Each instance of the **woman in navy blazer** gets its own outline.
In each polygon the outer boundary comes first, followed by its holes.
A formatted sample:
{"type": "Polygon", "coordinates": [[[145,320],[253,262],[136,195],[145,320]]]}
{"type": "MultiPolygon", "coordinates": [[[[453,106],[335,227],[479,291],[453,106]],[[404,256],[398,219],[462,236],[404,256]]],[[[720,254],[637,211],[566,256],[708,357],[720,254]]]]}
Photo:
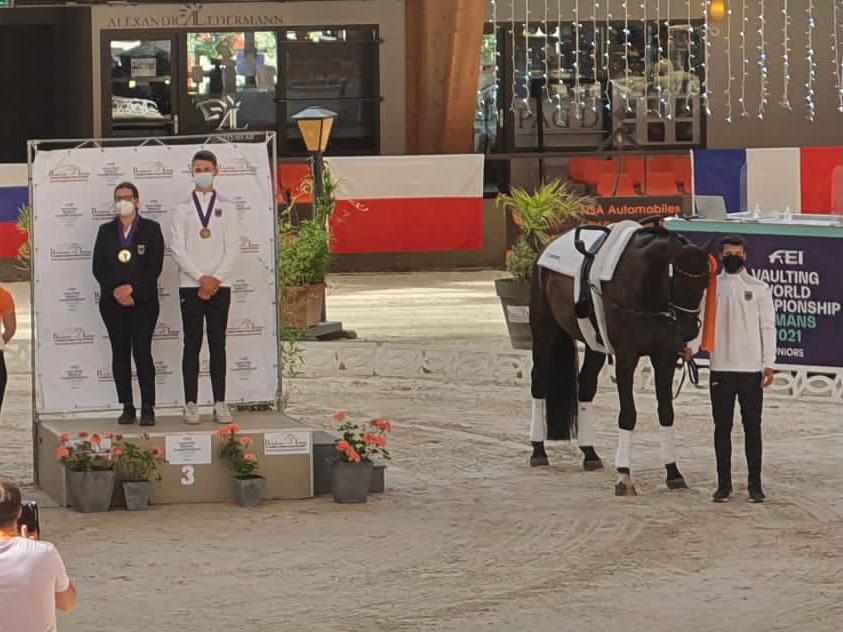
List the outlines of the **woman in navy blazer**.
{"type": "Polygon", "coordinates": [[[151,350],[152,339],[159,313],[157,280],[163,270],[164,242],[160,226],[156,221],[139,216],[139,195],[134,183],[124,182],[115,187],[114,196],[116,217],[100,226],[93,252],[93,273],[100,286],[99,309],[107,329],[112,348],[112,370],[119,401],[124,407],[118,422],[122,424],[134,423],[136,416],[131,383],[131,355],[134,359],[141,395],[141,426],[150,426],[155,424],[155,368],[151,350]]]}

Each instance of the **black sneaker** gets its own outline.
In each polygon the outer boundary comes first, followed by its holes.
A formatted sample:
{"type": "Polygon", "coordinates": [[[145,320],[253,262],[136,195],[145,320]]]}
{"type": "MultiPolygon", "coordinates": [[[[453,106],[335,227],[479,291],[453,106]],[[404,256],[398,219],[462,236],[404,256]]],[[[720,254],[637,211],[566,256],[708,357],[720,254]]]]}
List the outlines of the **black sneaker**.
{"type": "Polygon", "coordinates": [[[723,503],[728,501],[732,493],[732,489],[728,487],[719,487],[713,495],[712,499],[715,502],[723,503]]]}
{"type": "Polygon", "coordinates": [[[124,404],[123,412],[118,419],[118,424],[131,424],[135,423],[136,419],[136,410],[134,406],[130,404],[124,404]]]}
{"type": "Polygon", "coordinates": [[[749,502],[756,503],[763,503],[766,497],[761,487],[759,486],[752,486],[749,490],[749,502]]]}
{"type": "Polygon", "coordinates": [[[139,424],[141,426],[155,426],[155,415],[153,407],[143,407],[141,411],[141,418],[139,424]]]}

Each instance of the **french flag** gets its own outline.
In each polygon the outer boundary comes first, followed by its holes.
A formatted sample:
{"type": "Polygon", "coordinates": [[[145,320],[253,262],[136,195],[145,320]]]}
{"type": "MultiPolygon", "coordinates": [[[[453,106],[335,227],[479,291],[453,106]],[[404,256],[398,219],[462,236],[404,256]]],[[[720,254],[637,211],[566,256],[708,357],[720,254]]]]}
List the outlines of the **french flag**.
{"type": "Polygon", "coordinates": [[[0,164],[0,259],[14,259],[17,255],[19,247],[24,243],[26,236],[18,230],[17,225],[21,208],[29,203],[27,164],[0,164]]]}
{"type": "Polygon", "coordinates": [[[817,214],[843,213],[843,147],[812,147],[806,148],[699,150],[693,151],[694,195],[723,196],[728,212],[760,211],[817,214]]]}
{"type": "Polygon", "coordinates": [[[483,249],[483,179],[484,157],[480,155],[439,155],[425,156],[334,157],[325,160],[337,185],[337,203],[331,226],[334,238],[333,251],[339,254],[358,254],[412,252],[474,251],[483,249]]]}

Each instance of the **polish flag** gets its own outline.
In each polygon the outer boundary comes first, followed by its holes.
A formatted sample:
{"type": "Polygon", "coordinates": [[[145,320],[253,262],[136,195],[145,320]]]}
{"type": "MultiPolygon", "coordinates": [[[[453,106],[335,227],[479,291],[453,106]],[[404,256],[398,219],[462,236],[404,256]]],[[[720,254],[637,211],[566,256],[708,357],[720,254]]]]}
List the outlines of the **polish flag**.
{"type": "Polygon", "coordinates": [[[338,186],[336,208],[331,224],[334,239],[333,250],[339,254],[357,254],[417,252],[477,251],[483,248],[483,175],[484,159],[482,155],[437,155],[423,156],[334,157],[325,160],[338,186]]]}

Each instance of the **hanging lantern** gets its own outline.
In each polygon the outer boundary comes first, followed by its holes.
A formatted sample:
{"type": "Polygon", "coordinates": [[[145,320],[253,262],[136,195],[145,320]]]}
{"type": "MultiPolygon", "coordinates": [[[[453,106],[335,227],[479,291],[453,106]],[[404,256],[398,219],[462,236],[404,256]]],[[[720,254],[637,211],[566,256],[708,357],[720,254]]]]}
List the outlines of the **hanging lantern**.
{"type": "Polygon", "coordinates": [[[712,0],[709,11],[710,17],[713,21],[721,21],[726,17],[727,13],[727,0],[712,0]]]}

